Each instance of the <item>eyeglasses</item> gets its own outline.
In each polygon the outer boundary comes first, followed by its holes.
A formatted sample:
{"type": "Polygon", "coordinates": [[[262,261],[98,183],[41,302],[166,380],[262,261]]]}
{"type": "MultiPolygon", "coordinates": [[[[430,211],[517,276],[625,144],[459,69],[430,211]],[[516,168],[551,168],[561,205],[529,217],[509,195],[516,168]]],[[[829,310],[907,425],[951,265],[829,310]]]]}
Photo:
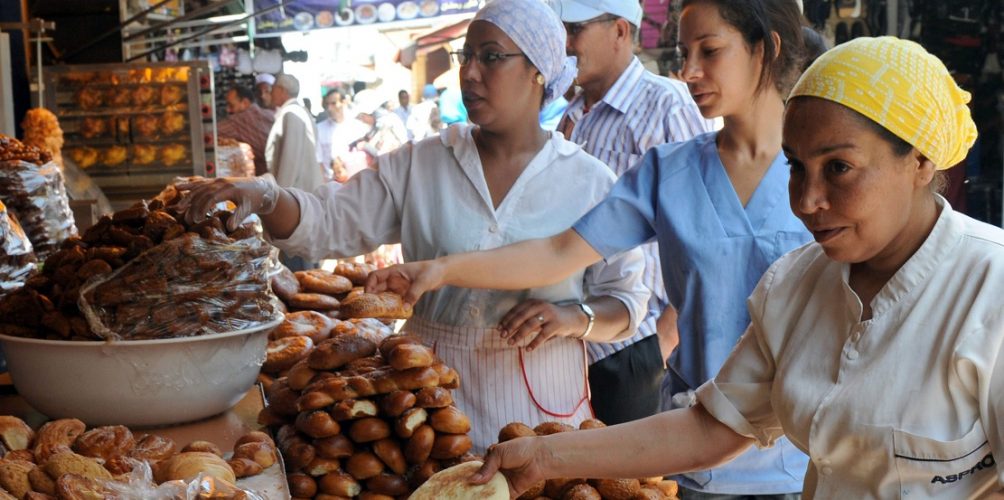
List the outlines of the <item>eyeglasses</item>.
{"type": "Polygon", "coordinates": [[[605,16],[601,16],[596,18],[584,21],[573,23],[563,23],[568,35],[573,37],[578,35],[585,30],[587,26],[594,23],[616,21],[619,17],[605,16]]]}
{"type": "Polygon", "coordinates": [[[511,57],[525,56],[523,52],[506,53],[487,51],[479,53],[475,53],[471,51],[454,51],[450,53],[454,59],[460,66],[464,66],[475,59],[482,67],[487,68],[492,67],[502,62],[511,57]]]}

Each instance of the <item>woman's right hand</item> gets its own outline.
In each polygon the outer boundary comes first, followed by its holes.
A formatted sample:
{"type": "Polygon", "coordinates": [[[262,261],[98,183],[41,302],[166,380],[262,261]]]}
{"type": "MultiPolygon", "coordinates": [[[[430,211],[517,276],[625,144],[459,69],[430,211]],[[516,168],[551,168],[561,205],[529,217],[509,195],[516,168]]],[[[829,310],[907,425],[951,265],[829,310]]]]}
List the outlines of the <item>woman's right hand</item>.
{"type": "Polygon", "coordinates": [[[235,230],[251,213],[265,215],[273,212],[276,208],[282,190],[270,173],[262,176],[247,178],[236,177],[209,179],[197,179],[177,184],[176,188],[180,191],[190,191],[180,203],[179,209],[184,213],[185,220],[190,224],[197,223],[206,219],[217,203],[229,201],[236,205],[233,216],[227,220],[228,230],[235,230]]]}
{"type": "Polygon", "coordinates": [[[473,484],[483,484],[488,482],[496,472],[501,472],[506,478],[509,486],[511,498],[516,498],[533,486],[546,478],[542,468],[540,457],[542,437],[530,437],[516,439],[503,443],[490,446],[482,467],[468,479],[473,484]]]}
{"type": "Polygon", "coordinates": [[[378,293],[388,291],[398,294],[408,303],[414,305],[425,292],[437,289],[444,285],[443,281],[445,276],[446,266],[439,259],[400,264],[370,272],[366,284],[366,292],[371,293],[378,293]]]}

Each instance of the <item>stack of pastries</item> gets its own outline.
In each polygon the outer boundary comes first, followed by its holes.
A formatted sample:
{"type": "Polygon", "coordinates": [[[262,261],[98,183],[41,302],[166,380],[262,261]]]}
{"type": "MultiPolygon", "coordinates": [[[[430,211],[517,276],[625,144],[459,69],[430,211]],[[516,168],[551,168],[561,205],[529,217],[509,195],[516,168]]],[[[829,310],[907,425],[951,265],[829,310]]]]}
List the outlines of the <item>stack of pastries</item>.
{"type": "Polygon", "coordinates": [[[41,426],[37,432],[16,416],[0,416],[0,498],[35,499],[61,499],[122,498],[121,493],[129,481],[136,482],[138,477],[129,474],[144,462],[152,469],[154,483],[159,484],[175,481],[187,481],[200,474],[212,477],[220,489],[230,492],[231,496],[214,498],[244,498],[234,484],[238,478],[253,476],[276,464],[277,458],[274,441],[264,432],[251,432],[235,440],[233,456],[227,461],[217,444],[206,441],[194,441],[179,450],[174,440],[153,434],[135,435],[126,427],[117,425],[98,427],[87,430],[85,424],[77,419],[67,418],[50,421],[41,426]]]}

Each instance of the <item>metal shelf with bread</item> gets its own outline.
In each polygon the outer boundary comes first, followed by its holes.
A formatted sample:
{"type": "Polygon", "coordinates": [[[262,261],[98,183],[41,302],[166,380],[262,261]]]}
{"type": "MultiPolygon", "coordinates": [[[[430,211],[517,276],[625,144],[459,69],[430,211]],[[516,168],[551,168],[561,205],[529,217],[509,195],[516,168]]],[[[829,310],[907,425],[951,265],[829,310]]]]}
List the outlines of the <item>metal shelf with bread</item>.
{"type": "Polygon", "coordinates": [[[52,66],[44,69],[45,105],[58,116],[65,133],[65,157],[87,172],[102,189],[116,210],[128,207],[140,199],[152,197],[178,176],[213,175],[216,163],[215,116],[212,73],[206,61],[189,62],[52,66]]]}

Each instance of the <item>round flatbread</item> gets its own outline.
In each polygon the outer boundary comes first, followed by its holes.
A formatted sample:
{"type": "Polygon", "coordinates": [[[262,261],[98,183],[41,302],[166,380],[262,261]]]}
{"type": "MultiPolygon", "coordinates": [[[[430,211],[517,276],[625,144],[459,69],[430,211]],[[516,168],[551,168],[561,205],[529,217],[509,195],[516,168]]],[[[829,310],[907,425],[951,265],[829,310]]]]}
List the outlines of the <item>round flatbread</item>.
{"type": "Polygon", "coordinates": [[[436,473],[410,496],[408,500],[471,500],[476,499],[509,500],[509,490],[505,477],[498,471],[487,484],[475,485],[468,482],[469,477],[477,471],[483,464],[479,461],[471,461],[454,466],[436,473]]]}

